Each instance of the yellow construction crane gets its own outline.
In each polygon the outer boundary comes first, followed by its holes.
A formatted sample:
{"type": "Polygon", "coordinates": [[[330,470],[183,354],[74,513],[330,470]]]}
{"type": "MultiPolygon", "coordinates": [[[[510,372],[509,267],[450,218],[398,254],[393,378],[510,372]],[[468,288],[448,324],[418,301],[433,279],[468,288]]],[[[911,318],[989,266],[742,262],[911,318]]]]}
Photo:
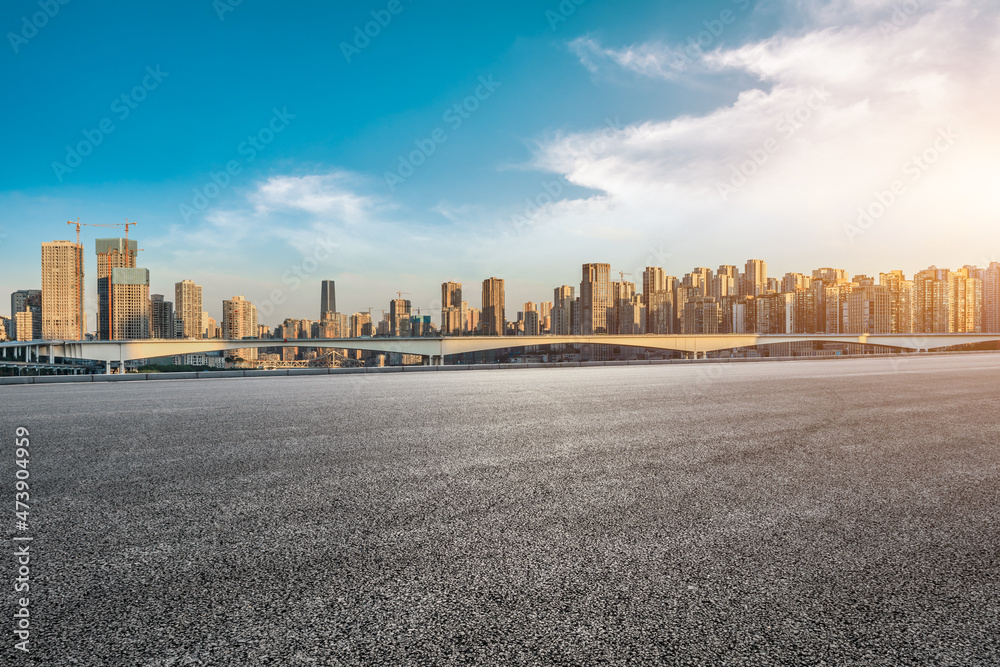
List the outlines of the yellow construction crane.
{"type": "Polygon", "coordinates": [[[136,222],[129,222],[127,218],[125,218],[124,229],[125,227],[126,252],[128,248],[129,227],[137,225],[139,224],[136,222]]]}
{"type": "Polygon", "coordinates": [[[76,242],[79,246],[80,242],[80,226],[92,226],[112,228],[119,228],[122,226],[119,224],[104,224],[84,223],[80,223],[78,218],[76,222],[71,221],[67,221],[67,224],[76,226],[76,233],[77,237],[76,242]]]}

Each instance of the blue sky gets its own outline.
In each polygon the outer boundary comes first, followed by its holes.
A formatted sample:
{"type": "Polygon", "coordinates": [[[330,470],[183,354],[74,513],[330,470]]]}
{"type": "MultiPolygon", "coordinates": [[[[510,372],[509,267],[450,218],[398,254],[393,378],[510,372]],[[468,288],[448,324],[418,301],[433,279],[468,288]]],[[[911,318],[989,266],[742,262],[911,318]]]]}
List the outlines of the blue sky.
{"type": "MultiPolygon", "coordinates": [[[[481,279],[495,275],[508,280],[508,312],[527,300],[548,300],[557,284],[577,284],[582,262],[605,261],[630,274],[651,263],[679,276],[693,268],[765,258],[773,274],[835,265],[856,273],[982,263],[991,258],[998,197],[984,193],[996,177],[994,114],[997,10],[989,2],[919,3],[765,0],[463,3],[414,0],[338,3],[210,0],[146,3],[8,2],[0,7],[3,126],[9,128],[0,165],[0,293],[39,286],[39,243],[73,236],[66,219],[105,225],[136,219],[141,264],[151,270],[152,292],[172,295],[173,283],[189,277],[204,286],[206,309],[218,318],[222,299],[241,294],[264,307],[260,320],[273,326],[287,316],[316,318],[321,279],[336,279],[340,310],[384,309],[395,290],[411,292],[415,304],[434,311],[442,280],[463,281],[470,305],[478,307],[481,279]],[[898,180],[905,184],[883,215],[858,217],[898,180]],[[933,148],[935,161],[906,169],[910,159],[933,148]]],[[[114,231],[84,227],[88,304],[94,302],[93,239],[114,231]]]]}

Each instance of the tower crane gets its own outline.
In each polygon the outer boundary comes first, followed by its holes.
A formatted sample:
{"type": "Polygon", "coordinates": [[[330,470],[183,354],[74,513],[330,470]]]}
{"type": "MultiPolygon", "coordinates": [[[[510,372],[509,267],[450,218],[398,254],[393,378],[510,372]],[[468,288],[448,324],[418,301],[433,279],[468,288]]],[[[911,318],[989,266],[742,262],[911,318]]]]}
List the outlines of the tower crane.
{"type": "Polygon", "coordinates": [[[125,218],[125,222],[123,226],[124,226],[125,230],[126,251],[128,247],[128,243],[129,227],[138,225],[138,222],[129,222],[127,218],[125,218]]]}
{"type": "Polygon", "coordinates": [[[76,242],[79,246],[80,242],[80,226],[91,226],[111,228],[119,228],[122,226],[119,224],[104,224],[84,223],[80,223],[78,218],[76,222],[71,221],[67,221],[67,225],[75,225],[77,238],[76,242]]]}

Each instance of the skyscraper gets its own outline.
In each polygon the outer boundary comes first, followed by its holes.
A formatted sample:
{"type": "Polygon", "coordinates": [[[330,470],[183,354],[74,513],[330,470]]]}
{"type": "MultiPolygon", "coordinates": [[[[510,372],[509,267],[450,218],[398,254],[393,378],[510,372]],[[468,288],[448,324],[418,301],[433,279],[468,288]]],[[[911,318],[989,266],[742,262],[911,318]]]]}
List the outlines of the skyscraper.
{"type": "Polygon", "coordinates": [[[321,294],[320,319],[323,319],[324,314],[336,312],[335,281],[331,280],[323,280],[321,283],[321,294]]]}
{"type": "Polygon", "coordinates": [[[982,315],[983,323],[983,332],[990,333],[1000,333],[1000,262],[991,262],[988,268],[982,270],[983,311],[982,315]]]}
{"type": "MultiPolygon", "coordinates": [[[[111,286],[111,278],[112,270],[116,268],[135,268],[138,248],[137,241],[131,239],[127,241],[123,238],[96,239],[98,294],[97,328],[98,338],[102,340],[112,340],[113,332],[112,313],[113,307],[110,301],[112,291],[111,286]]],[[[146,278],[146,286],[148,291],[148,272],[146,278]]],[[[130,277],[138,280],[138,275],[130,277]]]]}
{"type": "Polygon", "coordinates": [[[649,308],[649,295],[655,292],[666,290],[666,275],[664,269],[659,267],[645,267],[643,274],[643,286],[642,290],[643,300],[643,305],[649,308]]]}
{"type": "Polygon", "coordinates": [[[574,286],[564,285],[554,289],[554,298],[552,311],[551,332],[555,335],[572,335],[573,312],[574,294],[575,290],[574,286]]]}
{"type": "Polygon", "coordinates": [[[767,266],[765,261],[754,259],[746,260],[744,273],[741,275],[740,296],[758,296],[764,294],[768,291],[767,266]]]}
{"type": "Polygon", "coordinates": [[[202,286],[196,284],[190,280],[184,280],[175,284],[175,316],[180,336],[184,338],[195,338],[200,339],[205,337],[205,323],[202,298],[202,286]]]}
{"type": "Polygon", "coordinates": [[[862,334],[887,334],[892,333],[893,322],[892,295],[889,287],[884,285],[863,284],[859,282],[859,286],[853,289],[847,297],[848,318],[847,333],[862,334]]]}
{"type": "Polygon", "coordinates": [[[17,290],[11,294],[11,317],[14,328],[12,338],[18,340],[32,340],[41,338],[41,290],[17,290]],[[21,322],[20,329],[17,322],[21,322]]]}
{"type": "MultiPolygon", "coordinates": [[[[223,314],[222,337],[229,340],[257,337],[257,308],[241,295],[223,301],[223,314]]],[[[229,351],[226,356],[240,357],[245,360],[252,360],[257,358],[257,348],[246,348],[229,351]]]]}
{"type": "Polygon", "coordinates": [[[110,340],[118,340],[145,339],[150,337],[150,318],[149,273],[148,269],[132,267],[114,267],[106,280],[109,287],[109,306],[107,312],[110,340]]]}
{"type": "Polygon", "coordinates": [[[612,281],[611,286],[612,302],[611,315],[608,325],[609,333],[616,334],[634,335],[644,332],[639,328],[641,324],[643,330],[645,329],[645,319],[640,299],[636,293],[635,284],[628,281],[612,281]]]}
{"type": "Polygon", "coordinates": [[[368,337],[372,336],[374,332],[370,313],[364,312],[359,312],[350,316],[350,337],[368,337]]]}
{"type": "Polygon", "coordinates": [[[952,333],[954,312],[949,281],[949,270],[933,267],[917,273],[914,277],[914,333],[952,333]]]}
{"type": "Polygon", "coordinates": [[[540,312],[536,310],[524,310],[524,327],[523,334],[535,336],[540,335],[541,331],[541,321],[540,312]]]}
{"type": "Polygon", "coordinates": [[[462,319],[462,284],[449,281],[442,284],[441,329],[442,335],[461,335],[463,326],[462,319]]]}
{"type": "Polygon", "coordinates": [[[482,311],[481,315],[483,334],[489,336],[503,336],[506,332],[504,280],[494,277],[483,280],[482,293],[482,311]]]}
{"type": "Polygon", "coordinates": [[[411,301],[398,298],[390,301],[390,335],[396,337],[406,337],[410,336],[411,301]]]}
{"type": "MultiPolygon", "coordinates": [[[[36,333],[34,324],[36,320],[40,323],[40,314],[36,317],[31,306],[26,306],[24,310],[20,311],[15,314],[14,320],[15,340],[20,341],[26,341],[35,340],[40,338],[40,333],[36,333]]],[[[37,307],[39,311],[41,307],[37,307]]]]}
{"type": "Polygon", "coordinates": [[[713,297],[694,296],[685,302],[684,315],[684,332],[692,334],[719,334],[719,327],[722,319],[720,306],[713,297]]]}
{"type": "Polygon", "coordinates": [[[906,280],[902,270],[895,270],[888,273],[880,273],[879,280],[880,285],[887,287],[890,295],[890,333],[910,334],[914,332],[914,310],[913,306],[914,292],[914,282],[906,280]]]}
{"type": "Polygon", "coordinates": [[[982,281],[971,275],[970,269],[962,268],[950,273],[949,278],[949,290],[953,311],[951,331],[955,333],[981,333],[983,321],[982,312],[983,296],[982,281]]]}
{"type": "Polygon", "coordinates": [[[70,241],[54,241],[41,244],[41,263],[42,279],[41,302],[42,338],[60,340],[83,340],[86,324],[83,309],[84,284],[83,279],[83,246],[70,241]]]}
{"type": "Polygon", "coordinates": [[[164,301],[164,296],[159,294],[150,295],[151,309],[151,334],[153,338],[160,339],[170,339],[175,337],[175,319],[172,301],[164,301]]]}
{"type": "Polygon", "coordinates": [[[589,263],[583,265],[580,292],[581,324],[581,334],[586,335],[608,333],[608,315],[612,305],[612,299],[610,283],[610,264],[602,263],[589,263]]]}
{"type": "Polygon", "coordinates": [[[643,283],[642,304],[645,308],[645,333],[664,334],[671,333],[673,313],[672,309],[673,301],[672,294],[667,291],[667,277],[663,268],[657,267],[646,267],[643,273],[643,283]]]}

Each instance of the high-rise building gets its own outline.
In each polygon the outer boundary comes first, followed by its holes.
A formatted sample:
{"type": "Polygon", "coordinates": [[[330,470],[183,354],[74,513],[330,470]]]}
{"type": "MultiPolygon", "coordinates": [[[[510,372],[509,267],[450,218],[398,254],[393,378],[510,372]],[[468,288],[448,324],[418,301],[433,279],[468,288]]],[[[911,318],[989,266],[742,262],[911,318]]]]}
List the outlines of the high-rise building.
{"type": "Polygon", "coordinates": [[[858,282],[858,286],[852,290],[847,297],[848,319],[846,333],[859,334],[885,334],[892,333],[893,322],[892,295],[889,287],[882,285],[872,285],[866,279],[864,283],[858,282]]]}
{"type": "Polygon", "coordinates": [[[350,316],[350,337],[368,337],[372,336],[374,332],[370,313],[365,313],[359,312],[350,316]]]}
{"type": "Polygon", "coordinates": [[[41,314],[42,290],[29,290],[17,290],[11,294],[11,318],[13,322],[14,330],[12,338],[19,341],[42,339],[42,319],[41,314]],[[26,316],[19,315],[26,312],[26,316]]]}
{"type": "MultiPolygon", "coordinates": [[[[722,318],[719,304],[713,297],[693,296],[686,301],[683,319],[685,333],[696,334],[719,334],[719,328],[722,318]]],[[[692,285],[692,289],[698,288],[692,285]]]]}
{"type": "Polygon", "coordinates": [[[954,325],[954,311],[951,299],[952,293],[949,278],[950,270],[933,267],[917,273],[914,277],[914,333],[952,333],[954,325]]]}
{"type": "Polygon", "coordinates": [[[552,312],[552,321],[551,330],[554,335],[562,335],[560,336],[572,335],[573,331],[572,326],[573,305],[575,288],[572,286],[564,285],[554,289],[554,296],[552,312]]]}
{"type": "Polygon", "coordinates": [[[463,306],[465,310],[466,318],[464,322],[464,331],[475,334],[479,331],[481,324],[481,317],[482,313],[481,309],[467,308],[467,302],[463,302],[463,306]]]}
{"type": "Polygon", "coordinates": [[[410,337],[411,301],[398,298],[390,301],[390,335],[396,337],[410,337]]]}
{"type": "Polygon", "coordinates": [[[431,335],[431,315],[411,315],[409,319],[408,329],[410,337],[419,337],[431,335]]]}
{"type": "Polygon", "coordinates": [[[811,277],[798,273],[790,272],[785,274],[782,280],[780,291],[793,293],[801,289],[808,289],[811,284],[811,277]]]}
{"type": "Polygon", "coordinates": [[[175,337],[175,320],[173,308],[173,302],[164,300],[164,295],[158,294],[150,295],[151,309],[151,333],[153,338],[160,339],[170,339],[175,337]]]}
{"type": "Polygon", "coordinates": [[[41,244],[41,261],[42,281],[41,300],[42,338],[60,340],[83,340],[85,336],[86,321],[83,308],[84,294],[83,245],[69,241],[54,241],[41,244]]]}
{"type": "Polygon", "coordinates": [[[982,306],[983,300],[982,281],[972,275],[972,271],[966,267],[950,273],[949,278],[949,289],[953,312],[953,322],[950,330],[956,333],[982,333],[982,306]]]}
{"type": "Polygon", "coordinates": [[[666,289],[666,275],[664,269],[659,267],[645,267],[643,274],[642,301],[643,305],[648,309],[650,305],[649,295],[666,289]]]}
{"type": "Polygon", "coordinates": [[[794,328],[794,295],[790,293],[780,293],[772,292],[753,299],[755,319],[755,333],[760,334],[785,334],[792,333],[794,328]]]}
{"type": "Polygon", "coordinates": [[[768,293],[767,265],[765,261],[756,259],[746,260],[744,272],[741,276],[740,296],[757,296],[768,293]]]}
{"type": "Polygon", "coordinates": [[[709,288],[708,295],[713,297],[720,302],[724,297],[735,296],[737,292],[737,287],[735,279],[727,273],[722,274],[718,274],[713,277],[709,288]]]}
{"type": "MultiPolygon", "coordinates": [[[[112,319],[113,304],[110,302],[112,290],[111,285],[111,275],[114,268],[135,268],[138,249],[138,242],[133,239],[127,240],[123,238],[96,239],[95,244],[97,260],[98,301],[97,316],[97,327],[98,339],[107,340],[113,339],[113,333],[114,325],[112,319]]],[[[128,274],[130,279],[142,279],[139,275],[128,274]]],[[[146,278],[147,293],[146,298],[148,302],[148,272],[146,278]]],[[[138,330],[131,326],[129,330],[138,330]]],[[[148,338],[148,321],[146,332],[148,338]]]]}
{"type": "MultiPolygon", "coordinates": [[[[254,338],[257,334],[257,308],[241,295],[223,301],[223,310],[222,337],[231,340],[240,340],[246,338],[254,338]]],[[[247,348],[230,351],[227,356],[239,357],[245,360],[252,360],[257,358],[257,348],[247,348]]]]}
{"type": "Polygon", "coordinates": [[[335,290],[335,281],[331,280],[323,280],[321,283],[321,294],[320,319],[322,320],[325,313],[332,313],[337,312],[335,290]]]}
{"type": "Polygon", "coordinates": [[[541,334],[541,319],[540,312],[536,310],[524,310],[524,327],[523,334],[535,336],[541,334]]]}
{"type": "Polygon", "coordinates": [[[687,293],[692,296],[707,296],[711,290],[712,276],[712,270],[704,267],[697,267],[683,277],[683,287],[693,288],[687,293]]]}
{"type": "Polygon", "coordinates": [[[890,305],[891,316],[890,333],[909,334],[914,333],[914,282],[906,280],[902,270],[895,270],[888,273],[880,273],[879,284],[887,288],[890,295],[890,305]]]}
{"type": "Polygon", "coordinates": [[[851,292],[860,285],[850,282],[839,282],[825,287],[825,304],[826,312],[825,333],[832,334],[843,334],[850,333],[848,298],[851,292]]]}
{"type": "Polygon", "coordinates": [[[15,340],[20,341],[28,341],[35,340],[40,338],[40,334],[35,334],[35,330],[34,323],[36,319],[40,321],[40,315],[36,318],[34,314],[27,306],[26,309],[16,313],[14,318],[15,340]]]}
{"type": "Polygon", "coordinates": [[[175,315],[180,338],[202,338],[205,334],[203,315],[202,286],[196,284],[190,280],[184,280],[175,284],[175,315]]]}
{"type": "Polygon", "coordinates": [[[824,267],[825,268],[814,269],[812,272],[812,280],[819,280],[829,284],[833,284],[839,281],[845,281],[848,279],[847,270],[824,267]]]}
{"type": "Polygon", "coordinates": [[[647,307],[645,316],[646,328],[646,333],[652,334],[669,335],[673,332],[675,318],[674,309],[674,293],[669,290],[663,289],[654,291],[646,296],[647,307]]]}
{"type": "Polygon", "coordinates": [[[109,320],[110,340],[146,339],[150,337],[151,328],[149,284],[149,269],[133,267],[113,267],[106,283],[109,287],[107,316],[109,320]]]}
{"type": "Polygon", "coordinates": [[[441,335],[461,335],[463,327],[462,316],[462,284],[448,281],[442,284],[441,329],[441,335]]]}
{"type": "Polygon", "coordinates": [[[634,283],[626,281],[611,281],[611,287],[612,303],[610,321],[608,325],[610,334],[634,335],[644,333],[645,323],[645,317],[640,297],[636,293],[636,287],[634,283]]]}
{"type": "Polygon", "coordinates": [[[991,262],[988,268],[982,270],[980,278],[982,282],[983,304],[982,315],[983,325],[983,332],[990,333],[1000,333],[1000,262],[991,262]]]}
{"type": "Polygon", "coordinates": [[[506,335],[504,280],[494,277],[483,280],[482,289],[482,311],[481,315],[483,335],[492,336],[501,336],[506,335]]]}
{"type": "Polygon", "coordinates": [[[610,280],[610,264],[604,263],[589,263],[583,265],[580,292],[580,306],[581,334],[590,335],[608,333],[608,317],[613,304],[612,299],[610,280]]]}
{"type": "Polygon", "coordinates": [[[737,281],[739,274],[738,268],[734,265],[720,265],[716,271],[716,275],[723,275],[727,276],[731,278],[735,281],[737,281]]]}
{"type": "Polygon", "coordinates": [[[821,328],[817,328],[817,318],[816,291],[810,288],[808,289],[800,289],[793,293],[793,310],[794,314],[793,329],[792,333],[822,333],[825,327],[821,328]]]}

